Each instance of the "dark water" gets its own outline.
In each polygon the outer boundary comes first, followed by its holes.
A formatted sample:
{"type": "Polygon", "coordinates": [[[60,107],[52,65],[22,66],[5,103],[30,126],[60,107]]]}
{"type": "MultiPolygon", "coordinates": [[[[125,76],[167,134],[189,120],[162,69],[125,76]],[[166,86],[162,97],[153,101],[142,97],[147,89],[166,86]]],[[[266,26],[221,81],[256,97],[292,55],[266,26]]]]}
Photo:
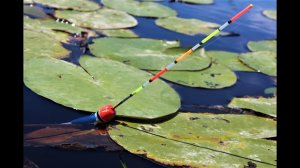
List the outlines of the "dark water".
{"type": "MultiPolygon", "coordinates": [[[[262,11],[266,9],[276,9],[276,0],[215,0],[214,5],[195,5],[180,3],[170,3],[166,1],[160,3],[168,6],[176,10],[179,17],[188,18],[196,18],[221,24],[225,22],[237,12],[252,2],[255,6],[251,11],[236,22],[225,29],[225,32],[231,32],[238,33],[240,36],[221,36],[213,39],[206,44],[206,50],[222,50],[240,53],[247,52],[246,42],[255,40],[276,39],[276,22],[263,16],[262,11]]],[[[107,152],[101,149],[89,151],[69,151],[47,147],[40,148],[28,147],[24,147],[24,155],[30,159],[42,168],[55,167],[57,168],[62,167],[66,168],[69,167],[75,168],[84,167],[118,167],[122,168],[119,157],[121,156],[126,163],[128,168],[135,167],[142,167],[146,168],[159,167],[163,167],[147,160],[131,154],[127,152],[107,152]]],[[[169,83],[180,95],[182,102],[181,111],[191,111],[196,112],[200,110],[194,107],[200,105],[226,105],[233,97],[252,96],[262,96],[266,97],[271,96],[264,93],[264,89],[270,87],[275,86],[273,80],[268,76],[263,74],[252,72],[236,72],[238,77],[238,81],[234,86],[218,90],[187,87],[172,83],[169,83]]],[[[74,110],[70,108],[64,107],[38,95],[33,92],[24,85],[24,124],[35,124],[39,123],[48,124],[66,122],[80,116],[87,115],[82,112],[74,110]]],[[[148,18],[136,17],[139,23],[137,27],[131,29],[141,37],[171,40],[181,40],[181,46],[192,46],[200,41],[205,35],[189,36],[167,30],[159,27],[154,24],[154,19],[148,18]]],[[[79,51],[72,47],[64,46],[74,51],[70,62],[76,63],[79,58],[77,54],[79,51]]],[[[48,13],[53,13],[52,9],[42,9],[48,13]]],[[[24,132],[31,131],[27,128],[24,132]]]]}

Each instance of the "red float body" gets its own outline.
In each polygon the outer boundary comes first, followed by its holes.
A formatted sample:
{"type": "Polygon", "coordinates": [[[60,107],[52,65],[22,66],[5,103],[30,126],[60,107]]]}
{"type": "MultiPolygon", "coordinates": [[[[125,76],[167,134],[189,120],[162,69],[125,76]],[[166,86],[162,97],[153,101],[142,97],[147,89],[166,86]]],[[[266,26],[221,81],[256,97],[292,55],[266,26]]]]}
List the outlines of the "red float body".
{"type": "Polygon", "coordinates": [[[116,115],[116,111],[114,110],[112,105],[108,104],[108,105],[101,107],[98,111],[98,115],[104,122],[108,122],[113,119],[116,115]]]}

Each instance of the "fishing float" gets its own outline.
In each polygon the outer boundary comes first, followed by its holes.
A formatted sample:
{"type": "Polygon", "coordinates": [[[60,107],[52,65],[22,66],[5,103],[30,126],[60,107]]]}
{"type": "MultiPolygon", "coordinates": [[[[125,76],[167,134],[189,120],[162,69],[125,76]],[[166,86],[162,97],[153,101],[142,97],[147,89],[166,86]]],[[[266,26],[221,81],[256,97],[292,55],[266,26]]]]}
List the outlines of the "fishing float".
{"type": "Polygon", "coordinates": [[[75,119],[69,122],[63,124],[72,124],[91,123],[95,122],[98,123],[105,123],[111,121],[116,115],[116,108],[123,104],[124,103],[129,99],[141,91],[150,84],[163,74],[173,68],[176,64],[195,51],[213,37],[215,36],[229,25],[235,21],[250,10],[253,6],[254,5],[250,4],[238,13],[235,15],[229,20],[203,39],[202,41],[198,43],[171,63],[164,68],[147,81],[140,86],[131,93],[117,104],[113,106],[109,104],[100,108],[98,111],[91,115],[75,119]]]}

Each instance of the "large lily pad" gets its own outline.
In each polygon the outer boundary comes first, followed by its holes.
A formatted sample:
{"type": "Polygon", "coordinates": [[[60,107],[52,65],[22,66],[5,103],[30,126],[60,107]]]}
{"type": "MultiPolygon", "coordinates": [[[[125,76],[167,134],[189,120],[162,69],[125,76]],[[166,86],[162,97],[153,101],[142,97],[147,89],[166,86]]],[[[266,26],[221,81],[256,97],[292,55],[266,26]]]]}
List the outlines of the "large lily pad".
{"type": "Polygon", "coordinates": [[[276,52],[277,42],[276,40],[263,40],[261,41],[251,41],[247,43],[247,47],[252,51],[269,51],[276,52]]]}
{"type": "MultiPolygon", "coordinates": [[[[131,65],[137,67],[141,69],[154,70],[160,70],[166,66],[170,63],[172,63],[175,59],[188,50],[187,48],[173,48],[179,46],[179,43],[176,41],[167,41],[141,38],[137,39],[105,38],[94,40],[94,44],[90,45],[91,52],[100,57],[105,57],[122,62],[126,64],[131,65]]],[[[210,65],[210,59],[204,56],[200,56],[199,50],[197,51],[178,64],[171,70],[200,70],[205,68],[210,65]]]]}
{"type": "Polygon", "coordinates": [[[180,1],[190,3],[197,4],[212,4],[213,2],[213,0],[182,0],[180,1]]]}
{"type": "Polygon", "coordinates": [[[23,8],[24,14],[25,14],[39,18],[44,18],[49,16],[39,8],[34,6],[24,5],[23,8]]]}
{"type": "MultiPolygon", "coordinates": [[[[222,65],[218,64],[212,64],[209,68],[199,71],[170,71],[166,73],[165,73],[160,77],[162,78],[172,82],[187,86],[194,87],[199,87],[213,89],[217,89],[231,86],[236,83],[237,79],[237,78],[234,72],[233,72],[228,68],[222,65]]],[[[159,71],[150,71],[153,73],[157,73],[159,71]]]]}
{"type": "Polygon", "coordinates": [[[137,37],[139,36],[132,31],[128,29],[114,29],[112,30],[99,30],[99,32],[109,37],[121,37],[132,38],[137,37]]]}
{"type": "Polygon", "coordinates": [[[103,0],[102,3],[107,7],[126,12],[136,16],[149,17],[163,17],[176,16],[176,11],[166,6],[153,2],[140,2],[133,0],[103,0]]]}
{"type": "Polygon", "coordinates": [[[98,4],[89,0],[33,0],[36,2],[41,4],[46,5],[57,8],[62,9],[72,9],[82,11],[91,11],[99,9],[100,7],[98,4]]]}
{"type": "Polygon", "coordinates": [[[112,29],[127,28],[136,26],[138,24],[135,18],[122,11],[120,11],[109,9],[103,8],[96,11],[90,12],[66,11],[68,10],[60,11],[56,11],[55,14],[56,17],[63,18],[68,20],[75,24],[83,27],[87,27],[97,29],[112,29]]]}
{"type": "MultiPolygon", "coordinates": [[[[149,158],[164,164],[197,167],[233,167],[243,167],[251,159],[276,164],[276,142],[255,138],[267,137],[276,135],[276,122],[270,119],[262,118],[254,116],[244,115],[235,115],[193,114],[189,113],[181,114],[179,113],[176,117],[168,121],[157,124],[143,124],[126,122],[125,124],[116,125],[115,127],[110,128],[109,133],[112,139],[129,151],[136,154],[143,154],[149,158]]],[[[254,162],[260,167],[273,167],[271,165],[254,162]]]]}
{"type": "Polygon", "coordinates": [[[259,72],[261,72],[271,76],[275,76],[277,75],[276,64],[276,54],[275,52],[265,51],[258,51],[256,52],[251,52],[243,54],[240,55],[239,58],[241,61],[250,67],[255,69],[259,72]]]}
{"type": "MultiPolygon", "coordinates": [[[[80,67],[64,61],[49,58],[47,59],[32,59],[25,63],[24,79],[26,86],[38,94],[65,106],[89,112],[93,112],[97,111],[99,107],[109,104],[115,105],[143,83],[142,82],[147,81],[152,76],[145,72],[130,66],[114,61],[102,58],[103,59],[86,56],[80,57],[80,63],[89,73],[80,67]],[[92,74],[95,77],[93,78],[88,74],[92,74]],[[131,82],[127,82],[129,78],[131,82]]],[[[180,105],[180,99],[176,92],[164,82],[160,80],[158,80],[141,92],[130,99],[125,103],[117,108],[117,116],[122,116],[145,119],[152,119],[176,112],[180,105]]]]}
{"type": "Polygon", "coordinates": [[[241,62],[238,58],[238,55],[240,54],[230,52],[222,51],[209,51],[205,52],[206,55],[212,58],[212,62],[216,63],[221,64],[229,68],[234,71],[253,71],[253,69],[247,66],[241,62]]]}
{"type": "Polygon", "coordinates": [[[263,11],[263,15],[264,15],[269,18],[276,20],[277,20],[277,12],[274,10],[265,10],[263,11]]]}
{"type": "Polygon", "coordinates": [[[198,19],[189,19],[174,17],[168,17],[166,18],[162,18],[155,20],[155,22],[157,25],[170,30],[173,31],[189,35],[193,35],[201,33],[202,34],[209,34],[219,26],[220,25],[215,23],[203,21],[198,19]]]}
{"type": "Polygon", "coordinates": [[[270,98],[266,98],[260,97],[258,98],[236,98],[232,99],[230,103],[229,102],[228,107],[235,108],[240,108],[249,109],[266,114],[271,116],[276,117],[276,101],[277,103],[276,97],[270,98]]]}
{"type": "Polygon", "coordinates": [[[59,58],[63,58],[67,57],[70,52],[61,46],[60,42],[59,42],[50,37],[46,34],[43,33],[26,30],[24,30],[24,60],[27,60],[31,58],[38,57],[48,57],[59,58]]]}

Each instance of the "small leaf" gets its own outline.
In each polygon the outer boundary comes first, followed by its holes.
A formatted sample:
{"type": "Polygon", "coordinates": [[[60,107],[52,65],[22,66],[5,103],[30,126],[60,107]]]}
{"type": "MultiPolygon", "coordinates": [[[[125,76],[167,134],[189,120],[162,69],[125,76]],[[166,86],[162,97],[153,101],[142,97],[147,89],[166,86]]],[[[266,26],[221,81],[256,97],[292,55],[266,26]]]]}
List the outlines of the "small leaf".
{"type": "Polygon", "coordinates": [[[277,11],[275,10],[265,10],[263,11],[263,15],[265,15],[265,16],[274,20],[277,20],[277,11]]]}
{"type": "Polygon", "coordinates": [[[219,25],[219,24],[214,23],[200,20],[198,19],[189,19],[174,17],[168,17],[166,18],[162,18],[155,20],[156,25],[160,26],[166,29],[168,29],[172,31],[189,35],[202,34],[209,34],[216,29],[219,25]]]}
{"type": "Polygon", "coordinates": [[[241,61],[250,67],[257,70],[257,71],[271,76],[275,76],[277,75],[276,64],[276,54],[275,52],[265,51],[259,51],[255,52],[251,52],[243,54],[240,55],[239,58],[241,61]]]}
{"type": "Polygon", "coordinates": [[[276,40],[263,40],[261,41],[251,41],[247,43],[247,47],[252,51],[269,51],[276,52],[277,42],[276,40]]]}
{"type": "Polygon", "coordinates": [[[277,103],[276,97],[270,98],[266,98],[260,97],[258,98],[236,98],[232,99],[230,103],[229,102],[228,107],[235,108],[240,108],[249,109],[266,114],[271,116],[276,117],[276,101],[277,103]]]}

